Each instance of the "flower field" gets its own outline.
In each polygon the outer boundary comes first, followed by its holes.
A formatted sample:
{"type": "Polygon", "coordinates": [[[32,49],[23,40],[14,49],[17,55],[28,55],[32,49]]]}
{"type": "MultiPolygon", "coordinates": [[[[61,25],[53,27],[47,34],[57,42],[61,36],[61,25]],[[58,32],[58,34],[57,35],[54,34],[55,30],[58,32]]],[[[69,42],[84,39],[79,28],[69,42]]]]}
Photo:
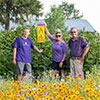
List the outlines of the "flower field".
{"type": "Polygon", "coordinates": [[[91,75],[89,72],[86,73],[84,81],[81,77],[81,75],[77,75],[76,78],[69,77],[71,76],[69,75],[62,79],[65,79],[61,81],[59,78],[60,77],[53,77],[50,73],[52,72],[44,72],[44,74],[42,78],[40,79],[36,79],[32,78],[35,80],[29,79],[24,79],[21,83],[17,81],[12,80],[6,81],[1,79],[0,84],[0,100],[100,100],[100,71],[95,65],[92,69],[91,75]]]}

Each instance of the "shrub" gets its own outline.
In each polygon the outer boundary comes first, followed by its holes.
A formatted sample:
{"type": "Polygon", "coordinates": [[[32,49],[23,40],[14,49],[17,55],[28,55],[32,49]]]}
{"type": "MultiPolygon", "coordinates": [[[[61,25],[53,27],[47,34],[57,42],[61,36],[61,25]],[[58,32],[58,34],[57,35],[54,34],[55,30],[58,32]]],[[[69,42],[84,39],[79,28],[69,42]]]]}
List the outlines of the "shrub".
{"type": "MultiPolygon", "coordinates": [[[[0,75],[4,77],[10,76],[9,77],[11,78],[12,76],[15,80],[16,76],[16,69],[14,64],[13,66],[13,51],[12,44],[16,38],[17,37],[22,35],[22,30],[24,26],[19,26],[19,27],[15,29],[13,27],[9,32],[5,31],[1,31],[0,34],[0,75]]],[[[52,42],[48,39],[47,35],[45,38],[45,42],[46,43],[42,44],[43,51],[42,56],[42,60],[41,58],[41,54],[37,53],[36,51],[32,50],[32,61],[33,71],[33,75],[37,76],[38,75],[42,73],[42,71],[46,70],[47,69],[51,69],[52,61],[52,42]]],[[[83,30],[84,31],[80,31],[79,34],[80,35],[84,37],[86,39],[90,46],[90,49],[87,55],[86,56],[85,62],[84,65],[84,71],[90,70],[90,66],[91,66],[95,64],[96,65],[100,64],[100,34],[95,32],[91,33],[90,32],[86,32],[83,30]]],[[[40,50],[41,46],[38,42],[37,44],[37,28],[33,25],[34,26],[29,26],[31,30],[30,33],[31,33],[29,37],[30,37],[35,45],[36,45],[40,50]]],[[[68,46],[68,41],[71,37],[70,33],[66,32],[64,33],[63,34],[63,39],[67,44],[68,46]]],[[[70,51],[68,47],[68,51],[67,58],[68,58],[66,68],[67,73],[69,70],[69,53],[70,51]]]]}

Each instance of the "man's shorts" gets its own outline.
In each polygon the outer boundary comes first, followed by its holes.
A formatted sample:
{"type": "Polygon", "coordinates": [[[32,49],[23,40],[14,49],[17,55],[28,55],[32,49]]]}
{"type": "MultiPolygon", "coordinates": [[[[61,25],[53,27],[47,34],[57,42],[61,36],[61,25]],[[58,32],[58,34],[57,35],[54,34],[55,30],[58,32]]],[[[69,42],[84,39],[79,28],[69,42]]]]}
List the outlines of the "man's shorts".
{"type": "Polygon", "coordinates": [[[63,62],[62,68],[59,67],[59,63],[61,62],[57,62],[53,61],[52,68],[54,70],[64,70],[64,66],[66,65],[66,61],[63,62]]]}
{"type": "Polygon", "coordinates": [[[28,73],[32,73],[32,68],[30,63],[25,63],[20,61],[16,61],[16,70],[17,74],[23,74],[24,67],[26,67],[28,73]]]}

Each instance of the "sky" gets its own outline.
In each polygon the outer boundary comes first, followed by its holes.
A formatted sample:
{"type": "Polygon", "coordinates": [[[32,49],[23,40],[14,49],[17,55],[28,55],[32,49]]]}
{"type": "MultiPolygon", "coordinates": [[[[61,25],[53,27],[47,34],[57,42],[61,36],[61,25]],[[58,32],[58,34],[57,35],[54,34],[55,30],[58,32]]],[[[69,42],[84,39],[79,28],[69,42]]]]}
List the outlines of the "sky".
{"type": "Polygon", "coordinates": [[[44,11],[43,9],[44,14],[45,14],[50,11],[51,4],[52,6],[54,4],[58,6],[58,5],[62,3],[62,1],[67,1],[68,3],[69,4],[74,3],[75,4],[75,8],[79,10],[82,15],[83,13],[83,18],[81,19],[86,19],[93,27],[97,32],[100,32],[100,0],[39,0],[42,4],[43,2],[44,11]]]}

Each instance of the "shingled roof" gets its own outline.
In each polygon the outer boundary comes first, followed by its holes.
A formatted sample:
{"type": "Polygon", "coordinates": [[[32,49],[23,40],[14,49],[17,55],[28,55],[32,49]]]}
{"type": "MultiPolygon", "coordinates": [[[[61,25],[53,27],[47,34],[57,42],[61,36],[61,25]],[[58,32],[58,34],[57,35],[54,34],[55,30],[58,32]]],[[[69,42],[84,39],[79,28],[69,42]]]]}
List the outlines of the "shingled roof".
{"type": "MultiPolygon", "coordinates": [[[[68,30],[66,31],[70,31],[70,28],[75,27],[79,30],[83,30],[83,28],[85,32],[86,31],[92,32],[97,31],[92,27],[94,26],[90,25],[90,23],[85,19],[75,19],[77,20],[73,19],[66,19],[65,24],[66,27],[68,27],[68,30]]],[[[33,25],[33,24],[37,25],[37,22],[45,22],[45,20],[43,19],[39,19],[39,21],[32,20],[31,22],[29,21],[28,21],[25,23],[23,24],[28,25],[33,25]]],[[[10,28],[13,27],[17,28],[20,24],[18,24],[11,22],[10,24],[10,28]]],[[[3,29],[1,26],[0,29],[3,29]]]]}
{"type": "MultiPolygon", "coordinates": [[[[82,30],[92,32],[96,31],[90,23],[85,19],[66,19],[65,24],[66,27],[68,27],[68,30],[66,31],[70,31],[70,28],[75,27],[79,30],[82,30]]],[[[39,21],[41,22],[45,22],[44,19],[40,19],[39,21]]]]}
{"type": "Polygon", "coordinates": [[[68,31],[70,31],[70,28],[75,27],[79,30],[83,30],[83,28],[85,32],[86,31],[92,32],[97,31],[91,26],[93,25],[89,25],[91,24],[85,19],[75,19],[77,20],[73,19],[67,19],[65,23],[65,27],[66,25],[68,28],[67,32],[68,31]]]}

